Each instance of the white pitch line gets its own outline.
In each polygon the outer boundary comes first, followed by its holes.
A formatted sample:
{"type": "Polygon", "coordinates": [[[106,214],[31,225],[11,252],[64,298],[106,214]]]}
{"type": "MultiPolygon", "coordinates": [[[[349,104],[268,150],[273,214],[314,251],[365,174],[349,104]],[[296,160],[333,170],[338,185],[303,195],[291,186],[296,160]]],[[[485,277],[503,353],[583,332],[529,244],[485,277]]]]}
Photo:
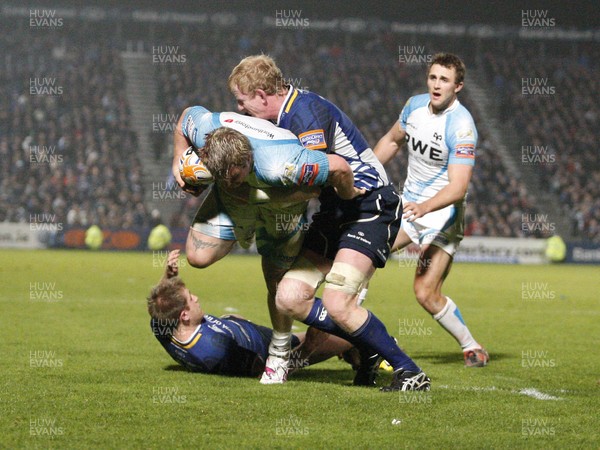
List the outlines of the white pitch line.
{"type": "Polygon", "coordinates": [[[563,398],[557,397],[541,392],[534,388],[527,388],[525,389],[521,389],[521,390],[517,392],[522,395],[524,395],[540,400],[563,400],[563,398]]]}
{"type": "Polygon", "coordinates": [[[502,391],[506,391],[515,394],[525,395],[534,398],[538,400],[563,400],[563,398],[544,393],[534,388],[526,388],[519,390],[509,390],[495,387],[495,386],[484,387],[474,386],[457,386],[441,385],[436,388],[443,389],[454,389],[459,390],[479,392],[502,391]]]}
{"type": "Polygon", "coordinates": [[[487,387],[469,386],[459,386],[439,385],[441,386],[437,386],[437,388],[446,389],[455,389],[459,390],[476,391],[493,391],[502,390],[494,386],[487,387]]]}

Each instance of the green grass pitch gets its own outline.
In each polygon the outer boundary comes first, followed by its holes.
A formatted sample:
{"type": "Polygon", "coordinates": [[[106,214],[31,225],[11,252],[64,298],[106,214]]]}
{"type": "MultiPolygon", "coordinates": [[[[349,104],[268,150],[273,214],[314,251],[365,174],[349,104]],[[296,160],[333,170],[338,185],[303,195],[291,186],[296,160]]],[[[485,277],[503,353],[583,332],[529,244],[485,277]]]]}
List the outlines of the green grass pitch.
{"type": "MultiPolygon", "coordinates": [[[[150,288],[161,276],[166,253],[124,253],[61,251],[0,251],[2,388],[0,396],[0,448],[362,448],[598,448],[600,391],[599,313],[600,271],[599,267],[455,264],[444,291],[457,302],[475,337],[487,347],[492,358],[488,368],[470,369],[464,368],[459,347],[417,304],[411,292],[414,267],[394,261],[374,275],[366,306],[378,315],[402,346],[433,379],[430,393],[383,394],[376,389],[351,387],[352,368],[336,358],[294,374],[284,386],[261,386],[257,380],[203,375],[180,371],[151,334],[144,300],[150,288]]],[[[260,324],[269,324],[259,260],[253,256],[229,256],[209,269],[197,270],[182,263],[181,276],[200,298],[206,312],[219,316],[232,310],[260,324]]],[[[379,384],[388,384],[390,373],[381,373],[379,384]]]]}

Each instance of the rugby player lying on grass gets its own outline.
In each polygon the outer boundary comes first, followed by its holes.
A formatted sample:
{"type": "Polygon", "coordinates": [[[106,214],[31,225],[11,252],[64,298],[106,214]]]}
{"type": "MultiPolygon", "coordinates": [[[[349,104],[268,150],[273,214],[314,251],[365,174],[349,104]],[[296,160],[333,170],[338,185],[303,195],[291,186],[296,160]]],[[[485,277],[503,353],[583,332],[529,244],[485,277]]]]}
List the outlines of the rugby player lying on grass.
{"type": "MultiPolygon", "coordinates": [[[[239,316],[229,315],[218,318],[203,312],[196,295],[192,294],[178,275],[179,250],[174,250],[169,253],[165,274],[159,283],[152,289],[147,301],[148,311],[151,317],[151,327],[154,334],[161,344],[173,359],[190,371],[236,376],[260,376],[264,369],[272,334],[272,329],[255,324],[239,316]]],[[[299,368],[317,363],[343,353],[353,349],[352,344],[331,334],[324,342],[320,340],[317,348],[308,348],[304,344],[306,334],[312,333],[311,328],[305,333],[295,333],[292,339],[293,355],[291,367],[299,368]]]]}

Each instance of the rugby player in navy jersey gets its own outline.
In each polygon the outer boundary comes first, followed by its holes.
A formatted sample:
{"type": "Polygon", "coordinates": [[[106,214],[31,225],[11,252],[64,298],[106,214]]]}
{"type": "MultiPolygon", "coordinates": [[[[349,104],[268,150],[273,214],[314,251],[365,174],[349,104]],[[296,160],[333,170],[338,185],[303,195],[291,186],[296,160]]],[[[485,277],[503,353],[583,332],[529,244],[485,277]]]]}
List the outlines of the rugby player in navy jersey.
{"type": "Polygon", "coordinates": [[[404,215],[401,228],[394,244],[394,251],[403,248],[412,242],[420,246],[419,260],[414,280],[414,292],[419,303],[446,330],[454,337],[462,349],[466,367],[483,367],[489,363],[489,354],[472,336],[457,306],[451,298],[442,294],[442,286],[451,269],[453,258],[463,237],[464,219],[467,192],[475,162],[475,153],[478,135],[472,116],[456,97],[464,86],[465,66],[460,57],[447,53],[433,55],[427,71],[427,84],[428,92],[409,98],[401,112],[398,120],[376,145],[374,152],[384,164],[393,158],[406,142],[408,157],[408,171],[402,194],[404,215]]]}
{"type": "MultiPolygon", "coordinates": [[[[262,374],[267,357],[272,329],[255,324],[238,316],[229,316],[218,318],[204,312],[196,296],[186,286],[178,274],[179,270],[178,266],[179,250],[169,252],[165,274],[158,285],[153,288],[147,300],[147,304],[152,332],[170,356],[181,365],[191,371],[234,376],[257,376],[262,374]]],[[[292,336],[292,344],[295,349],[293,367],[302,368],[341,354],[352,349],[351,344],[335,336],[330,336],[316,347],[307,348],[304,344],[305,334],[310,333],[310,328],[307,333],[297,333],[292,336]]]]}
{"type": "MultiPolygon", "coordinates": [[[[270,120],[294,133],[305,148],[339,156],[345,159],[352,169],[355,187],[365,190],[364,194],[351,200],[342,200],[332,188],[321,189],[319,211],[315,213],[300,254],[277,288],[276,301],[277,308],[292,317],[321,330],[344,337],[362,350],[373,349],[378,354],[372,354],[371,363],[362,366],[355,379],[355,384],[372,385],[372,369],[378,365],[378,357],[384,357],[394,369],[394,380],[382,390],[429,390],[430,379],[397,345],[380,320],[357,301],[359,295],[377,268],[384,267],[400,225],[401,203],[399,195],[389,181],[383,167],[360,132],[346,115],[335,105],[317,94],[288,85],[272,58],[264,55],[246,57],[233,70],[228,81],[230,89],[237,100],[239,112],[270,120]],[[315,295],[316,289],[325,280],[322,302],[315,295]]],[[[269,349],[270,354],[261,382],[265,384],[285,383],[290,350],[291,328],[276,328],[269,349]]]]}

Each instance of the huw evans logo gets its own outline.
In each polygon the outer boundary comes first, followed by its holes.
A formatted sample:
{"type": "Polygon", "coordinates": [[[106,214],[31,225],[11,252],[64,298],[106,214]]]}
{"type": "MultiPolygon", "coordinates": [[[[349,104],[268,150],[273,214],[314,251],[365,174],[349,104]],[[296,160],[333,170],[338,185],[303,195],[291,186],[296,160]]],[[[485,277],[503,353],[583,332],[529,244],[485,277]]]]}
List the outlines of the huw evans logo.
{"type": "Polygon", "coordinates": [[[404,46],[399,46],[399,50],[398,52],[399,58],[398,62],[409,65],[422,65],[429,64],[433,59],[433,55],[425,53],[425,46],[406,45],[404,46]]]}
{"type": "Polygon", "coordinates": [[[285,436],[308,435],[309,433],[308,427],[304,426],[301,419],[293,415],[290,415],[289,418],[276,419],[275,435],[280,436],[285,436]]]}
{"type": "Polygon", "coordinates": [[[538,164],[552,164],[556,162],[556,156],[552,150],[548,145],[531,145],[527,146],[521,146],[521,163],[530,165],[538,164]]]}
{"type": "Polygon", "coordinates": [[[152,394],[153,392],[152,401],[155,404],[183,404],[187,403],[187,396],[179,394],[178,386],[169,387],[157,386],[158,387],[153,387],[152,394]]]}
{"type": "Polygon", "coordinates": [[[548,85],[548,78],[541,78],[522,78],[522,95],[553,96],[556,92],[556,87],[548,85]]]}
{"type": "Polygon", "coordinates": [[[43,145],[41,146],[29,146],[29,161],[31,166],[54,165],[58,164],[63,163],[63,155],[56,152],[57,148],[56,146],[47,146],[43,145]]]}
{"type": "Polygon", "coordinates": [[[522,357],[521,366],[524,368],[552,368],[556,367],[556,360],[550,357],[549,351],[535,350],[522,350],[522,357]]]}
{"type": "Polygon", "coordinates": [[[54,77],[36,77],[34,78],[30,78],[30,87],[29,89],[30,95],[44,95],[57,96],[63,94],[63,87],[58,85],[57,84],[57,79],[54,77]]]}
{"type": "Polygon", "coordinates": [[[30,419],[29,426],[29,432],[30,436],[51,437],[60,436],[64,435],[64,427],[58,426],[56,419],[42,418],[35,419],[30,419]]]}
{"type": "Polygon", "coordinates": [[[64,294],[63,291],[57,288],[57,282],[34,281],[29,283],[29,298],[31,301],[48,302],[56,302],[64,298],[64,294]]]}
{"type": "Polygon", "coordinates": [[[302,18],[302,10],[294,9],[288,10],[275,10],[275,23],[277,27],[288,28],[297,28],[308,27],[310,26],[310,22],[308,18],[302,18]]]}
{"type": "Polygon", "coordinates": [[[154,64],[183,64],[187,62],[187,56],[181,53],[181,50],[179,46],[163,45],[165,46],[153,46],[152,55],[152,60],[154,64]]]}
{"type": "Polygon", "coordinates": [[[555,26],[556,24],[555,18],[548,17],[550,11],[546,10],[521,10],[521,23],[522,27],[533,28],[550,28],[555,26]]]}
{"type": "Polygon", "coordinates": [[[63,360],[57,357],[56,351],[38,350],[31,350],[30,353],[30,368],[59,368],[63,367],[63,360]]]}
{"type": "Polygon", "coordinates": [[[63,26],[63,17],[56,17],[56,10],[40,9],[30,9],[29,14],[29,24],[31,28],[58,28],[63,26]]]}

